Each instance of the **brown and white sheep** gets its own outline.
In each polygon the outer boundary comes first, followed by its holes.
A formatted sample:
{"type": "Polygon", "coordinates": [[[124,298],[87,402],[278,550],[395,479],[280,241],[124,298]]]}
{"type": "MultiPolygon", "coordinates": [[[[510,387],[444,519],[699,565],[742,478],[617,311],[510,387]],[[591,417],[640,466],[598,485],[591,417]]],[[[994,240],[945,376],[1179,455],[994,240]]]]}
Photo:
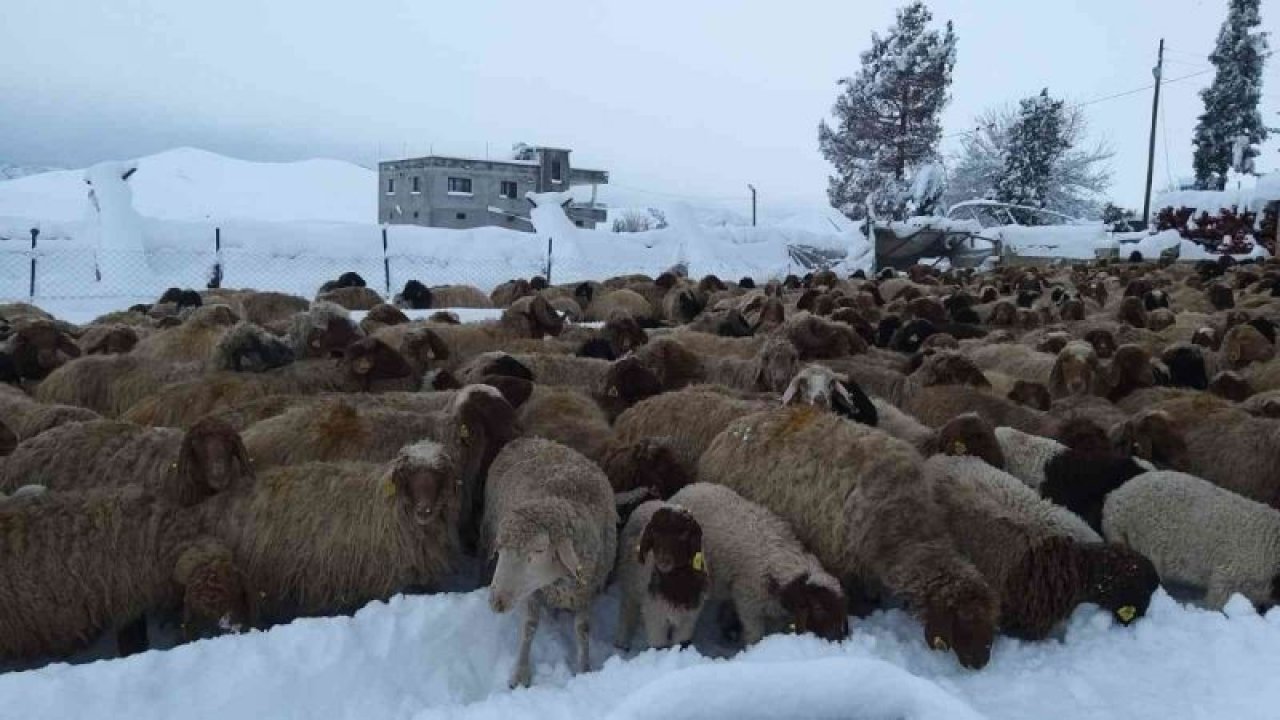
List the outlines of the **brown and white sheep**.
{"type": "Polygon", "coordinates": [[[679,506],[655,500],[643,503],[631,514],[619,537],[615,573],[620,591],[619,612],[614,644],[621,649],[629,649],[638,623],[642,624],[649,648],[662,648],[690,643],[699,616],[709,596],[710,586],[705,559],[702,528],[689,511],[679,506]]]}

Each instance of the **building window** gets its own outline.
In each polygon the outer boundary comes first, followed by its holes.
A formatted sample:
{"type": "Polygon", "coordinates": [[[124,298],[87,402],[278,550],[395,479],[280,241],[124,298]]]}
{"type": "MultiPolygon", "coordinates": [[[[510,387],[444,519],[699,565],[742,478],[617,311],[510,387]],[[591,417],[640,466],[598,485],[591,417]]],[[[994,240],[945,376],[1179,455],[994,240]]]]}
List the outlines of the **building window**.
{"type": "Polygon", "coordinates": [[[472,181],[470,178],[448,177],[448,192],[451,194],[463,194],[468,195],[472,194],[472,181]]]}
{"type": "Polygon", "coordinates": [[[584,227],[584,222],[581,220],[575,220],[575,225],[580,228],[584,227]]]}
{"type": "Polygon", "coordinates": [[[420,194],[421,192],[420,182],[421,178],[418,176],[414,176],[412,179],[412,194],[420,194]]]}
{"type": "Polygon", "coordinates": [[[562,167],[561,162],[557,160],[553,160],[551,164],[551,181],[554,183],[562,183],[562,167]]]}
{"type": "Polygon", "coordinates": [[[464,212],[459,212],[455,214],[455,220],[466,220],[468,215],[464,212]]]}
{"type": "Polygon", "coordinates": [[[500,186],[500,197],[514,200],[517,196],[518,189],[516,181],[501,181],[500,186]]]}
{"type": "Polygon", "coordinates": [[[394,194],[395,190],[395,183],[393,178],[388,178],[387,181],[386,194],[394,194]]]}
{"type": "Polygon", "coordinates": [[[508,223],[515,223],[517,219],[515,215],[508,215],[507,214],[506,219],[508,223]]]}
{"type": "Polygon", "coordinates": [[[413,215],[414,219],[418,219],[419,217],[419,213],[418,211],[414,211],[413,215]]]}

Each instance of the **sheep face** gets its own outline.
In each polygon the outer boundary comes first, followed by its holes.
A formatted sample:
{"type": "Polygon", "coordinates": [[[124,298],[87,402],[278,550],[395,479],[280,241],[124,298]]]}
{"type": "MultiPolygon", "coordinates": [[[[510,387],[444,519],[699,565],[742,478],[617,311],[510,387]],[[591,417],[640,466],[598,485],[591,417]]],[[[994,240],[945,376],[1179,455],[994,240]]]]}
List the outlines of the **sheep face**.
{"type": "Polygon", "coordinates": [[[603,392],[609,403],[616,403],[624,408],[630,407],[644,399],[661,393],[663,389],[659,377],[634,356],[627,356],[611,364],[604,378],[603,392]]]}
{"type": "Polygon", "coordinates": [[[933,323],[926,319],[919,318],[909,321],[896,331],[890,341],[890,348],[896,351],[908,354],[917,352],[928,338],[938,332],[933,323]]]}
{"type": "Polygon", "coordinates": [[[768,578],[768,591],[777,598],[789,617],[790,630],[798,634],[811,633],[825,640],[836,642],[845,639],[849,633],[848,617],[845,597],[839,588],[816,582],[807,574],[780,585],[772,578],[768,578]]]}
{"type": "Polygon", "coordinates": [[[384,380],[408,377],[413,374],[413,369],[403,355],[376,338],[364,338],[348,346],[344,352],[343,363],[351,374],[363,381],[364,390],[369,391],[371,381],[384,380]]]}
{"type": "Polygon", "coordinates": [[[980,669],[988,663],[997,625],[998,605],[991,590],[982,584],[979,579],[957,579],[949,591],[945,600],[932,603],[924,609],[924,630],[926,643],[935,650],[946,652],[953,650],[962,666],[973,669],[980,669]]]}
{"type": "Polygon", "coordinates": [[[1117,349],[1110,366],[1110,392],[1108,398],[1115,402],[1137,389],[1155,386],[1156,380],[1150,356],[1146,350],[1137,345],[1124,345],[1117,349]]]}
{"type": "Polygon", "coordinates": [[[33,322],[18,329],[11,341],[10,352],[17,374],[22,377],[30,379],[42,379],[68,361],[81,355],[81,351],[70,336],[60,330],[52,323],[43,320],[33,322]]]}
{"type": "Polygon", "coordinates": [[[966,413],[949,420],[938,432],[938,451],[948,455],[976,457],[999,469],[1005,468],[1005,459],[998,441],[990,424],[976,413],[966,413]]]}
{"type": "Polygon", "coordinates": [[[185,506],[193,505],[212,495],[246,485],[254,480],[255,476],[251,463],[239,434],[227,422],[207,416],[191,427],[184,436],[175,468],[176,476],[175,488],[179,503],[185,506]]]}
{"type": "Polygon", "coordinates": [[[1113,445],[1121,451],[1146,460],[1164,468],[1183,469],[1186,465],[1187,444],[1181,432],[1176,428],[1168,415],[1161,411],[1148,411],[1118,425],[1111,433],[1113,445]]]}
{"type": "Polygon", "coordinates": [[[282,340],[260,330],[239,334],[239,342],[231,349],[228,369],[243,372],[262,372],[292,363],[295,357],[292,348],[282,340]]]}
{"type": "Polygon", "coordinates": [[[993,306],[988,323],[993,326],[1009,327],[1015,325],[1018,320],[1018,315],[1016,306],[1012,303],[1008,301],[999,301],[993,306]]]}
{"type": "Polygon", "coordinates": [[[1088,343],[1072,342],[1059,351],[1049,377],[1049,389],[1052,396],[1056,398],[1089,394],[1095,389],[1100,373],[1100,367],[1096,352],[1088,343]]]}
{"type": "Polygon", "coordinates": [[[327,318],[322,325],[313,325],[308,329],[306,337],[306,345],[309,357],[342,357],[344,350],[351,344],[360,339],[360,333],[355,325],[347,318],[335,315],[327,318]]]}
{"type": "Polygon", "coordinates": [[[760,350],[756,359],[758,370],[754,382],[756,390],[767,392],[781,392],[785,390],[798,370],[800,363],[799,354],[794,345],[784,340],[770,339],[760,350]]]}
{"type": "Polygon", "coordinates": [[[1154,565],[1147,557],[1127,547],[1113,544],[1087,545],[1084,550],[1089,576],[1089,600],[1109,611],[1120,624],[1127,625],[1144,616],[1149,606],[1151,597],[1159,586],[1160,580],[1154,565]]]}
{"type": "Polygon", "coordinates": [[[671,573],[676,570],[687,568],[699,573],[706,573],[705,561],[702,555],[702,529],[690,513],[682,508],[674,507],[660,507],[655,511],[642,532],[637,549],[638,561],[644,564],[652,554],[655,569],[662,574],[671,573]]]}
{"type": "Polygon", "coordinates": [[[1019,404],[1041,411],[1047,411],[1051,408],[1052,400],[1050,393],[1047,387],[1041,383],[1031,382],[1023,380],[1017,380],[1008,394],[1007,399],[1019,404]]]}
{"type": "Polygon", "coordinates": [[[635,318],[623,315],[610,318],[605,324],[601,332],[601,338],[608,343],[616,357],[620,357],[638,348],[648,342],[648,335],[635,318]]]}
{"type": "Polygon", "coordinates": [[[1195,345],[1179,344],[1165,350],[1161,357],[1162,362],[1168,367],[1171,378],[1171,384],[1176,387],[1186,387],[1202,391],[1208,387],[1208,379],[1205,359],[1199,347],[1195,345]]]}
{"type": "MultiPolygon", "coordinates": [[[[255,623],[255,603],[245,574],[233,564],[228,556],[215,556],[190,563],[192,567],[183,571],[183,607],[182,630],[185,641],[247,630],[255,623]]],[[[178,562],[183,565],[184,558],[178,562]]]]}
{"type": "Polygon", "coordinates": [[[1140,298],[1131,296],[1127,296],[1122,300],[1117,313],[1117,320],[1136,328],[1146,328],[1148,323],[1147,313],[1140,298]]]}
{"type": "Polygon", "coordinates": [[[761,305],[752,328],[753,334],[769,331],[782,325],[786,320],[785,307],[777,297],[767,297],[761,305]]]}
{"type": "Polygon", "coordinates": [[[1083,321],[1085,318],[1085,305],[1081,300],[1074,298],[1067,300],[1060,305],[1060,316],[1063,321],[1083,321]]]}
{"type": "Polygon", "coordinates": [[[1208,287],[1206,292],[1211,305],[1217,310],[1225,310],[1234,308],[1234,296],[1230,287],[1222,284],[1215,284],[1208,287]]]}
{"type": "Polygon", "coordinates": [[[878,414],[872,402],[854,381],[843,381],[827,368],[819,365],[811,365],[795,375],[784,392],[781,401],[784,406],[805,404],[829,410],[856,422],[872,426],[878,424],[878,414]]]}
{"type": "Polygon", "coordinates": [[[752,327],[743,314],[736,309],[731,309],[724,312],[715,325],[715,334],[724,337],[750,337],[753,333],[752,327]]]}
{"type": "Polygon", "coordinates": [[[1253,394],[1252,387],[1246,378],[1233,371],[1227,371],[1216,374],[1208,384],[1208,390],[1212,393],[1233,402],[1242,402],[1253,394]]]}
{"type": "Polygon", "coordinates": [[[422,527],[448,523],[459,494],[460,479],[450,458],[437,443],[426,441],[406,448],[390,467],[384,480],[384,485],[390,494],[403,498],[403,506],[415,524],[422,527]]]}
{"type": "Polygon", "coordinates": [[[545,297],[538,295],[533,298],[529,305],[528,312],[529,325],[532,339],[540,339],[546,336],[559,336],[563,330],[565,322],[563,317],[553,309],[545,297]]]}
{"type": "Polygon", "coordinates": [[[648,488],[652,496],[666,500],[691,482],[690,474],[680,463],[665,438],[646,438],[627,446],[611,448],[601,464],[615,492],[626,492],[640,488],[648,488]]]}
{"type": "Polygon", "coordinates": [[[432,293],[421,281],[411,280],[407,281],[399,296],[399,300],[401,305],[410,309],[429,309],[432,305],[432,293]]]}
{"type": "Polygon", "coordinates": [[[442,338],[434,331],[429,328],[418,328],[405,335],[401,344],[401,349],[404,355],[417,361],[420,367],[428,368],[437,366],[450,358],[451,354],[448,346],[442,338]]]}
{"type": "Polygon", "coordinates": [[[121,324],[110,328],[95,341],[84,349],[85,355],[108,354],[124,354],[130,352],[139,341],[138,335],[133,328],[121,324]]]}
{"type": "Polygon", "coordinates": [[[1240,324],[1231,328],[1227,333],[1223,342],[1223,351],[1231,367],[1237,369],[1245,367],[1253,362],[1263,362],[1275,357],[1275,346],[1257,329],[1253,326],[1248,324],[1240,324]]]}
{"type": "Polygon", "coordinates": [[[1072,449],[1090,453],[1103,453],[1111,451],[1111,443],[1105,430],[1089,419],[1084,417],[1076,417],[1065,421],[1060,425],[1057,436],[1058,441],[1072,449]]]}
{"type": "Polygon", "coordinates": [[[489,605],[495,612],[504,613],[518,606],[532,593],[562,580],[577,583],[579,567],[578,555],[568,537],[552,539],[547,531],[538,527],[536,521],[516,509],[504,518],[504,526],[497,543],[497,564],[490,587],[489,605]]]}

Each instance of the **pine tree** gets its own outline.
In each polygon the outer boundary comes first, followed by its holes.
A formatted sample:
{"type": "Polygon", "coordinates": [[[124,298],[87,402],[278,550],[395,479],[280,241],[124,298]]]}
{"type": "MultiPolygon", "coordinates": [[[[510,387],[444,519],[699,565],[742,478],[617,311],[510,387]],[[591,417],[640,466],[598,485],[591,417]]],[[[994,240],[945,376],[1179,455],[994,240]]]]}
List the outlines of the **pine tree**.
{"type": "MultiPolygon", "coordinates": [[[[912,202],[912,189],[920,187],[913,176],[918,172],[934,175],[941,132],[941,112],[950,98],[948,93],[955,61],[956,39],[950,21],[943,32],[928,27],[933,17],[924,3],[918,0],[898,10],[896,23],[884,37],[873,33],[871,48],[860,55],[862,64],[857,76],[838,81],[844,89],[834,105],[835,128],[822,121],[819,127],[819,149],[836,170],[829,180],[828,194],[832,205],[852,219],[863,218],[869,204],[878,216],[901,217],[908,212],[929,213],[928,201],[918,205],[912,202]]],[[[935,203],[939,193],[931,194],[935,203]]]]}
{"type": "Polygon", "coordinates": [[[1193,142],[1195,146],[1194,167],[1198,186],[1203,189],[1222,189],[1232,161],[1233,147],[1237,137],[1246,136],[1248,143],[1243,156],[1247,165],[1258,153],[1257,145],[1267,138],[1268,133],[1258,109],[1262,90],[1262,72],[1267,53],[1267,33],[1255,30],[1261,23],[1259,11],[1260,0],[1230,0],[1228,14],[1219,33],[1216,46],[1209,59],[1217,69],[1212,85],[1200,93],[1205,107],[1196,128],[1193,142]]]}
{"type": "Polygon", "coordinates": [[[995,184],[995,197],[1002,202],[1039,208],[1047,205],[1054,166],[1071,147],[1064,101],[1052,99],[1045,88],[1039,95],[1021,100],[1019,115],[1010,128],[1002,171],[995,184]]]}

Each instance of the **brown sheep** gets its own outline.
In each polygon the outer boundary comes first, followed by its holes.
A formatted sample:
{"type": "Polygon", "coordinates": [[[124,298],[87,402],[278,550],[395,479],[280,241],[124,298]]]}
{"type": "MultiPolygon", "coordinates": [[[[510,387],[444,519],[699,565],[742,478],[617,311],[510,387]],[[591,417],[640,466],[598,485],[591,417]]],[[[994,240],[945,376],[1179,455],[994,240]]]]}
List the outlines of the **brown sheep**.
{"type": "Polygon", "coordinates": [[[375,374],[385,367],[401,372],[408,362],[395,351],[381,342],[352,345],[352,352],[340,362],[317,360],[298,362],[264,373],[210,373],[162,387],[143,398],[122,415],[124,419],[141,424],[165,427],[188,427],[206,414],[274,395],[301,395],[335,392],[414,390],[420,386],[421,378],[397,376],[382,378],[375,374]]]}
{"type": "Polygon", "coordinates": [[[130,325],[118,324],[95,324],[88,327],[78,340],[78,345],[84,355],[122,354],[130,352],[137,344],[140,338],[136,329],[130,325]]]}
{"type": "Polygon", "coordinates": [[[1048,389],[1044,384],[1036,382],[1028,382],[1024,380],[1016,380],[1006,397],[1016,403],[1041,411],[1049,411],[1053,402],[1052,397],[1048,389]]]}
{"type": "Polygon", "coordinates": [[[345,309],[333,303],[318,301],[307,310],[296,314],[289,319],[287,330],[289,341],[297,359],[340,357],[347,346],[364,336],[364,332],[353,321],[345,309]]]}
{"type": "Polygon", "coordinates": [[[1118,348],[1108,367],[1105,381],[1106,397],[1113,402],[1117,402],[1138,389],[1152,387],[1157,384],[1149,352],[1143,347],[1133,344],[1126,344],[1118,348]]]}
{"type": "Polygon", "coordinates": [[[1122,299],[1115,318],[1120,322],[1136,328],[1148,328],[1148,318],[1146,309],[1140,297],[1129,296],[1122,299]]]}
{"type": "Polygon", "coordinates": [[[668,437],[645,437],[630,443],[620,443],[613,439],[606,447],[599,462],[616,494],[638,494],[637,501],[648,498],[666,500],[692,481],[691,469],[680,459],[672,448],[673,440],[668,437]]]}
{"type": "Polygon", "coordinates": [[[497,286],[489,295],[491,306],[497,308],[507,308],[516,300],[522,297],[533,295],[535,291],[526,279],[514,279],[497,286]]]}
{"type": "Polygon", "coordinates": [[[62,425],[21,443],[0,467],[0,492],[9,492],[25,484],[38,484],[54,491],[79,491],[102,487],[119,487],[138,484],[157,497],[184,507],[194,505],[213,495],[252,482],[254,473],[240,436],[227,423],[206,418],[186,432],[171,428],[150,428],[117,421],[99,420],[62,425]]]}
{"type": "Polygon", "coordinates": [[[922,459],[912,447],[879,431],[809,407],[787,407],[746,416],[734,422],[716,437],[699,462],[698,473],[701,480],[725,485],[787,520],[799,538],[847,587],[880,588],[904,601],[923,620],[926,643],[938,650],[954,649],[962,665],[979,668],[987,664],[997,622],[998,597],[972,564],[957,552],[922,468],[922,459]]]}
{"type": "Polygon", "coordinates": [[[20,390],[8,385],[0,384],[0,416],[19,441],[32,438],[47,430],[64,424],[99,419],[100,415],[90,410],[74,406],[56,405],[36,402],[20,390]]]}
{"type": "Polygon", "coordinates": [[[467,285],[446,285],[429,287],[432,308],[476,308],[487,309],[496,307],[493,301],[478,288],[467,285]]]}
{"type": "Polygon", "coordinates": [[[1099,359],[1106,360],[1111,358],[1114,354],[1118,346],[1114,334],[1109,330],[1102,328],[1098,328],[1086,332],[1083,337],[1084,341],[1092,345],[1099,359]]]}
{"type": "Polygon", "coordinates": [[[34,398],[41,403],[81,407],[91,410],[105,417],[117,417],[165,384],[192,380],[202,375],[201,365],[194,363],[177,364],[130,354],[124,355],[98,355],[79,358],[55,370],[35,389],[34,398]]]}
{"type": "Polygon", "coordinates": [[[199,507],[205,529],[229,546],[257,592],[260,617],[268,624],[287,622],[297,617],[350,612],[375,599],[384,599],[413,587],[436,587],[459,560],[458,532],[462,498],[459,462],[439,443],[424,441],[405,447],[389,463],[313,463],[264,471],[253,487],[220,496],[199,507]]]}
{"type": "Polygon", "coordinates": [[[1276,347],[1258,329],[1248,324],[1238,324],[1228,330],[1223,338],[1221,353],[1227,364],[1227,369],[1239,370],[1253,363],[1264,363],[1276,357],[1276,347]]]}
{"type": "Polygon", "coordinates": [[[145,613],[180,609],[185,640],[228,629],[247,628],[253,621],[255,597],[228,551],[211,539],[199,537],[193,509],[182,509],[160,500],[137,485],[123,488],[103,488],[80,493],[46,493],[17,502],[0,503],[0,575],[7,579],[0,587],[0,658],[28,662],[60,659],[88,645],[103,631],[139,622],[145,613]]]}
{"type": "Polygon", "coordinates": [[[371,309],[360,322],[360,326],[365,335],[370,335],[383,327],[408,323],[409,319],[401,309],[391,304],[383,303],[371,309]]]}
{"type": "Polygon", "coordinates": [[[536,385],[528,401],[519,410],[517,420],[526,437],[539,437],[557,442],[578,452],[592,461],[600,463],[612,435],[608,417],[598,404],[585,393],[570,387],[553,387],[536,385]]]}
{"type": "Polygon", "coordinates": [[[81,351],[70,335],[53,322],[45,320],[34,320],[18,326],[16,331],[8,340],[7,353],[0,349],[0,354],[7,354],[13,364],[13,370],[20,379],[42,380],[73,359],[80,357],[81,351]]]}
{"type": "Polygon", "coordinates": [[[363,311],[370,310],[385,301],[376,291],[371,288],[360,286],[334,288],[320,293],[315,298],[315,302],[327,302],[335,304],[348,310],[363,311]]]}
{"type": "Polygon", "coordinates": [[[1090,344],[1080,341],[1071,341],[1058,352],[1049,376],[1048,388],[1052,399],[1058,399],[1074,395],[1100,394],[1103,389],[1103,378],[1101,366],[1096,352],[1090,344]]]}
{"type": "MultiPolygon", "coordinates": [[[[514,340],[525,339],[541,340],[547,336],[558,337],[564,330],[564,320],[541,294],[520,298],[504,311],[500,321],[460,325],[432,325],[431,329],[442,339],[449,349],[449,365],[455,368],[481,353],[507,349],[514,340]]],[[[387,327],[378,334],[385,340],[389,340],[389,333],[408,332],[415,325],[387,327]]]]}
{"type": "Polygon", "coordinates": [[[1056,422],[1049,416],[974,387],[962,385],[935,385],[922,388],[907,399],[901,408],[929,427],[939,428],[952,418],[967,412],[975,412],[994,427],[1007,426],[1029,433],[1050,437],[1056,428],[1056,422]]]}
{"type": "Polygon", "coordinates": [[[800,359],[806,361],[815,359],[840,358],[867,352],[868,344],[848,325],[824,319],[806,312],[800,312],[787,319],[777,332],[791,342],[800,354],[800,359]]]}
{"type": "Polygon", "coordinates": [[[655,314],[654,306],[642,295],[634,290],[625,288],[605,293],[595,298],[586,309],[585,313],[588,320],[595,321],[605,321],[616,314],[623,314],[639,320],[652,318],[655,314]]]}
{"type": "Polygon", "coordinates": [[[192,310],[187,319],[178,326],[157,332],[142,339],[133,349],[133,354],[143,357],[175,363],[202,363],[208,360],[221,338],[241,320],[230,307],[225,305],[206,305],[192,310]]]}

